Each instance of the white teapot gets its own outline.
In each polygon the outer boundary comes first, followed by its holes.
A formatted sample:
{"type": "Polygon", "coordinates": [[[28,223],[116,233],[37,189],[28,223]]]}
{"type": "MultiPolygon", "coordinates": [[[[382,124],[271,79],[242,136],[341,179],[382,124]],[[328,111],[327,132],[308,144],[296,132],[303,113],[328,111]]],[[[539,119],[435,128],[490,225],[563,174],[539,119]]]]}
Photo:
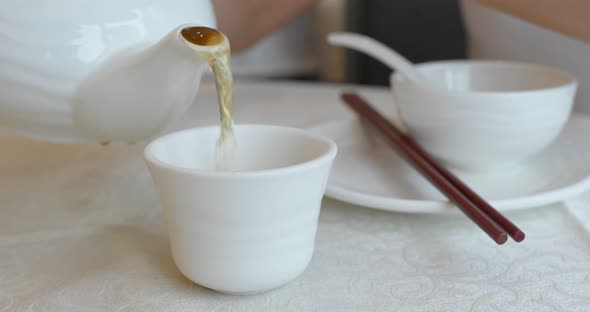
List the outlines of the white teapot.
{"type": "Polygon", "coordinates": [[[40,140],[65,143],[122,141],[133,142],[155,135],[186,110],[195,96],[206,61],[200,58],[180,36],[180,31],[189,25],[216,27],[212,4],[207,0],[176,0],[162,1],[140,0],[67,0],[53,1],[31,0],[0,0],[0,95],[0,128],[40,140]]]}

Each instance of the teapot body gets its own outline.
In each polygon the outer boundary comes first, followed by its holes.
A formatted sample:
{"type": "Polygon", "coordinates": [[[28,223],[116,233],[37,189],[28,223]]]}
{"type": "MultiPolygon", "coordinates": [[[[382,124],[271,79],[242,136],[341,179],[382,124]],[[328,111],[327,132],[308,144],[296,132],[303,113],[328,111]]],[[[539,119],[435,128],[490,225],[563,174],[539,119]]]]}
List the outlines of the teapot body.
{"type": "MultiPolygon", "coordinates": [[[[70,143],[101,140],[96,135],[80,129],[75,120],[76,95],[84,81],[94,73],[102,71],[103,66],[118,63],[114,59],[121,55],[131,60],[134,54],[148,55],[156,54],[151,47],[180,25],[186,23],[215,27],[215,20],[212,6],[209,0],[181,0],[159,1],[137,0],[105,0],[101,1],[77,0],[44,1],[36,0],[25,0],[15,1],[1,0],[0,5],[0,95],[0,128],[33,138],[53,142],[70,143]],[[139,53],[145,49],[147,53],[139,53]]],[[[202,66],[192,74],[198,82],[202,66]]],[[[181,90],[186,93],[196,93],[196,85],[194,90],[181,90]]],[[[131,85],[141,87],[141,80],[131,85]]],[[[144,75],[159,75],[156,71],[144,75]]],[[[139,92],[135,90],[122,91],[116,92],[139,92]]],[[[156,62],[162,62],[162,58],[156,58],[156,62]]],[[[119,105],[126,105],[123,100],[119,105]]]]}

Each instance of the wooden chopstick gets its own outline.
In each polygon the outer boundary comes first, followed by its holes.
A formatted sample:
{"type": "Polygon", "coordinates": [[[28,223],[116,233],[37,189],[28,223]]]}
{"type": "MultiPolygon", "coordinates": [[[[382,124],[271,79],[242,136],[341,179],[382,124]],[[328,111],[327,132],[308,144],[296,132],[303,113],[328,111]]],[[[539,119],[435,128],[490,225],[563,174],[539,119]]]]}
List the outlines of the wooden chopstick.
{"type": "Polygon", "coordinates": [[[341,98],[360,116],[367,121],[383,135],[387,143],[403,155],[406,160],[424,176],[440,191],[498,244],[503,244],[507,239],[507,234],[511,236],[515,241],[519,242],[523,240],[525,236],[523,232],[450,172],[440,165],[424,150],[408,136],[403,133],[359,96],[353,93],[344,93],[341,98]]]}

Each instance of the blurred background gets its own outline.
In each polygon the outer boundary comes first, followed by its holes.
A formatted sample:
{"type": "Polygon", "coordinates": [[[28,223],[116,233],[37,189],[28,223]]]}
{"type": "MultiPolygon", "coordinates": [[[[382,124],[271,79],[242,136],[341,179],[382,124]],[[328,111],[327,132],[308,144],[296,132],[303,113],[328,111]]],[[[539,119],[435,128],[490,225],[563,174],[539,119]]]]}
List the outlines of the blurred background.
{"type": "Polygon", "coordinates": [[[252,79],[291,79],[376,85],[388,85],[390,69],[364,55],[328,45],[325,40],[327,32],[348,31],[365,34],[386,44],[399,52],[413,62],[423,62],[446,59],[483,59],[510,60],[549,65],[568,71],[577,77],[579,84],[576,98],[577,109],[590,114],[590,29],[586,28],[589,4],[586,0],[542,1],[524,0],[520,2],[481,0],[370,0],[320,0],[305,13],[249,48],[234,55],[233,62],[236,76],[252,79]],[[519,16],[526,16],[535,23],[480,4],[492,2],[499,6],[511,7],[508,11],[517,9],[519,16]]]}
{"type": "Polygon", "coordinates": [[[417,0],[407,1],[373,0],[369,1],[355,0],[321,0],[313,8],[284,27],[259,42],[253,47],[236,55],[232,61],[237,77],[317,80],[379,85],[387,85],[390,70],[379,63],[361,54],[328,46],[325,42],[325,34],[334,31],[351,31],[366,34],[394,48],[415,63],[443,59],[460,59],[466,57],[466,40],[458,0],[417,0]]]}

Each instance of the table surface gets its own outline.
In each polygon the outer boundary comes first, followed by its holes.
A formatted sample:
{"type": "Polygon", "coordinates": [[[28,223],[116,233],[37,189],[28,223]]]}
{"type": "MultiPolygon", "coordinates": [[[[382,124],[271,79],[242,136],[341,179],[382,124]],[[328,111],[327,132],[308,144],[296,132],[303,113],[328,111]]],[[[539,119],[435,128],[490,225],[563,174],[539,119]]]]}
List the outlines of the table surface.
{"type": "MultiPolygon", "coordinates": [[[[308,268],[299,278],[276,290],[255,296],[230,296],[218,294],[194,284],[182,276],[172,261],[162,209],[142,158],[142,143],[136,146],[60,145],[37,142],[2,132],[0,139],[0,311],[589,311],[590,300],[590,194],[563,203],[507,214],[529,234],[524,243],[498,246],[462,215],[415,215],[378,211],[325,199],[321,212],[314,256],[308,268]]],[[[238,123],[268,123],[295,126],[308,126],[332,119],[348,118],[352,115],[339,103],[338,94],[346,86],[293,83],[238,82],[235,91],[235,118],[238,123]]],[[[192,109],[170,130],[214,124],[217,120],[216,94],[212,84],[204,83],[192,109]]],[[[362,94],[385,110],[390,109],[391,97],[386,89],[358,87],[362,94]]]]}

